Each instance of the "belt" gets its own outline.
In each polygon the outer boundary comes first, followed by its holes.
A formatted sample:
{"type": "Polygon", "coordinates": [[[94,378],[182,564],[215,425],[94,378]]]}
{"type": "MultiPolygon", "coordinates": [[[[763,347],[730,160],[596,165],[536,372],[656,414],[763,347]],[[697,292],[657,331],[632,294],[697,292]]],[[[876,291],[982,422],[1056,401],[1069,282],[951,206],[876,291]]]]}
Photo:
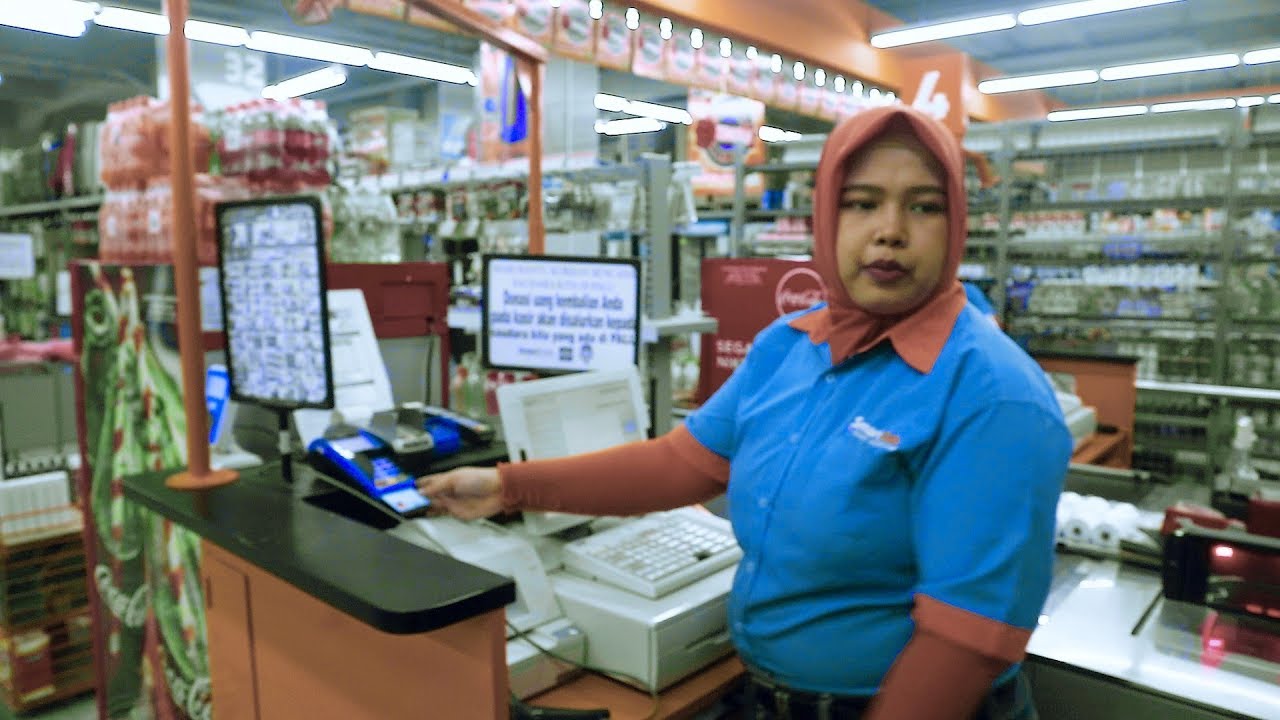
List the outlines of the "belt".
{"type": "Polygon", "coordinates": [[[787,687],[756,671],[749,669],[747,683],[748,708],[762,708],[778,720],[857,720],[870,704],[871,697],[810,692],[787,687]]]}
{"type": "MultiPolygon", "coordinates": [[[[799,690],[785,686],[753,668],[748,668],[746,696],[749,720],[761,717],[770,720],[858,720],[870,705],[872,697],[821,693],[799,690]]],[[[1035,718],[1024,676],[1020,673],[992,689],[973,720],[1004,720],[1008,718],[1035,718]]]]}

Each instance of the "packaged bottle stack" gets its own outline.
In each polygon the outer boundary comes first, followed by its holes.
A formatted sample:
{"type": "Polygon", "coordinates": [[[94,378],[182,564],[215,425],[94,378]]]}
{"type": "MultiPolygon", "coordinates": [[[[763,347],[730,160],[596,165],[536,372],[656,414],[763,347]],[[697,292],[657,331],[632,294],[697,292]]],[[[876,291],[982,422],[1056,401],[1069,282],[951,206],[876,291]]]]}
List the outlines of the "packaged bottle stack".
{"type": "Polygon", "coordinates": [[[389,193],[355,188],[350,190],[334,190],[330,199],[334,226],[328,256],[335,262],[372,263],[395,263],[403,260],[400,226],[395,205],[389,193]]]}
{"type": "Polygon", "coordinates": [[[210,120],[218,132],[218,158],[222,175],[241,178],[260,193],[289,194],[326,187],[330,181],[329,165],[331,127],[324,103],[295,99],[284,100],[260,99],[228,107],[210,120]]]}

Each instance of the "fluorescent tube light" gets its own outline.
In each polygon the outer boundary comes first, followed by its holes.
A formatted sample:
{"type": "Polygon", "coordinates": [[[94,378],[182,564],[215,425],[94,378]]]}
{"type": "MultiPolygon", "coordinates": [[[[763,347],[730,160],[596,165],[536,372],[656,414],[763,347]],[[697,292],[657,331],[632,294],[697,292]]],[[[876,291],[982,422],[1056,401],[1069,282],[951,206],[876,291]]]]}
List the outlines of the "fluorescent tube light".
{"type": "Polygon", "coordinates": [[[1203,110],[1215,110],[1235,108],[1237,104],[1235,98],[1216,98],[1210,99],[1176,102],[1151,105],[1151,112],[1156,113],[1203,110]]]}
{"type": "Polygon", "coordinates": [[[800,81],[804,80],[806,73],[805,65],[802,62],[798,61],[794,63],[793,70],[793,76],[795,80],[800,81]]]}
{"type": "Polygon", "coordinates": [[[824,87],[826,80],[826,75],[824,69],[817,69],[814,74],[815,84],[820,87],[824,87]]]}
{"type": "Polygon", "coordinates": [[[1001,78],[983,81],[978,84],[979,91],[985,94],[996,94],[1034,89],[1086,84],[1097,82],[1100,74],[1093,70],[1077,70],[1025,76],[1001,78]]]}
{"type": "Polygon", "coordinates": [[[190,40],[235,47],[242,46],[248,42],[249,38],[248,32],[242,28],[195,20],[188,20],[184,27],[185,36],[190,40]]]}
{"type": "Polygon", "coordinates": [[[1242,58],[1243,62],[1250,65],[1268,63],[1280,61],[1280,47],[1252,51],[1244,54],[1242,58]]]}
{"type": "Polygon", "coordinates": [[[1280,93],[1272,95],[1268,97],[1267,102],[1273,104],[1280,104],[1280,93]]]}
{"type": "Polygon", "coordinates": [[[749,46],[746,51],[746,57],[750,60],[756,60],[759,54],[757,48],[754,46],[749,46]]]}
{"type": "Polygon", "coordinates": [[[995,15],[891,31],[878,34],[871,38],[871,44],[878,48],[888,48],[949,38],[1001,30],[1010,29],[1017,25],[1017,18],[1011,13],[995,15]]]}
{"type": "Polygon", "coordinates": [[[601,0],[590,0],[589,5],[589,14],[592,19],[598,20],[602,18],[603,12],[603,5],[601,0]]]}
{"type": "Polygon", "coordinates": [[[695,49],[699,49],[702,47],[704,38],[703,33],[700,29],[694,28],[690,33],[690,38],[691,46],[695,49]]]}
{"type": "Polygon", "coordinates": [[[864,91],[864,86],[861,80],[853,82],[850,88],[850,92],[856,96],[861,97],[864,91]]]}
{"type": "Polygon", "coordinates": [[[1176,2],[1181,0],[1087,0],[1080,2],[1074,2],[1028,10],[1018,14],[1018,22],[1023,25],[1034,25],[1113,12],[1176,2]]]}
{"type": "Polygon", "coordinates": [[[627,28],[631,30],[637,30],[639,26],[639,14],[637,9],[633,7],[627,9],[625,16],[627,28]]]}
{"type": "Polygon", "coordinates": [[[1144,105],[1132,105],[1130,106],[1116,106],[1056,111],[1048,113],[1047,119],[1052,122],[1108,118],[1141,115],[1148,113],[1148,107],[1144,105]]]}
{"type": "Polygon", "coordinates": [[[783,66],[783,61],[780,55],[774,53],[771,58],[770,67],[773,73],[777,74],[782,72],[783,66]]]}
{"type": "Polygon", "coordinates": [[[721,38],[719,45],[719,51],[721,56],[727,58],[732,55],[732,41],[728,38],[721,38]]]}
{"type": "Polygon", "coordinates": [[[595,107],[600,110],[614,112],[625,112],[629,102],[626,98],[600,93],[595,96],[594,103],[595,107]]]}
{"type": "Polygon", "coordinates": [[[97,9],[95,4],[73,0],[47,0],[39,3],[16,0],[6,0],[0,3],[0,25],[71,37],[79,37],[86,31],[86,21],[92,19],[97,9]]]}
{"type": "Polygon", "coordinates": [[[768,126],[761,126],[758,132],[760,139],[765,142],[776,143],[798,141],[803,137],[800,133],[784,130],[776,127],[768,126]]]}
{"type": "Polygon", "coordinates": [[[261,93],[264,98],[280,100],[305,95],[338,86],[344,83],[347,78],[346,70],[337,66],[332,66],[283,81],[265,88],[261,93]]]}
{"type": "Polygon", "coordinates": [[[670,123],[692,125],[692,117],[687,110],[668,106],[633,100],[629,102],[625,112],[643,117],[659,120],[670,123]]]}
{"type": "Polygon", "coordinates": [[[1267,100],[1261,96],[1247,96],[1237,99],[1237,106],[1243,108],[1252,107],[1264,104],[1267,100]]]}
{"type": "Polygon", "coordinates": [[[622,97],[600,93],[595,96],[594,104],[596,108],[603,111],[624,113],[653,119],[675,124],[692,125],[692,118],[687,110],[648,102],[630,100],[622,97]]]}
{"type": "Polygon", "coordinates": [[[250,49],[354,66],[366,66],[372,61],[372,54],[369,50],[350,46],[312,40],[267,32],[256,31],[251,33],[247,45],[250,49]]]}
{"type": "Polygon", "coordinates": [[[389,53],[379,52],[374,55],[368,66],[373,69],[420,77],[428,79],[458,84],[471,84],[477,81],[475,74],[468,68],[455,65],[389,53]]]}
{"type": "Polygon", "coordinates": [[[595,126],[596,133],[613,136],[660,131],[668,125],[653,118],[641,117],[624,119],[608,121],[596,121],[595,126]]]}
{"type": "Polygon", "coordinates": [[[1109,81],[1206,70],[1236,67],[1240,62],[1240,58],[1234,54],[1219,54],[1215,55],[1185,58],[1104,68],[1100,73],[1101,79],[1109,81]]]}
{"type": "Polygon", "coordinates": [[[95,16],[94,21],[97,25],[158,35],[167,35],[169,31],[169,20],[165,15],[117,7],[105,7],[95,16]]]}
{"type": "Polygon", "coordinates": [[[662,18],[660,21],[660,33],[663,40],[667,40],[671,39],[673,30],[672,29],[672,21],[668,18],[662,18]]]}
{"type": "Polygon", "coordinates": [[[834,81],[834,90],[838,93],[842,93],[845,91],[846,83],[845,79],[841,76],[837,75],[834,81]]]}
{"type": "Polygon", "coordinates": [[[868,95],[869,100],[874,103],[878,103],[881,99],[881,91],[877,88],[873,88],[869,90],[868,95]]]}

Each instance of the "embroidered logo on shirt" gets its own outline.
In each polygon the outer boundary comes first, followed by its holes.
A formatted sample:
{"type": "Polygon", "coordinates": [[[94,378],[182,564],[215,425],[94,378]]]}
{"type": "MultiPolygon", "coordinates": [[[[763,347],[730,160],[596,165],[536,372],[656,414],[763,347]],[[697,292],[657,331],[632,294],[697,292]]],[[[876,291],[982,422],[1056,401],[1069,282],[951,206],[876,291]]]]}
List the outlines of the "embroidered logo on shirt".
{"type": "Polygon", "coordinates": [[[848,427],[849,433],[856,438],[874,447],[889,451],[895,451],[899,449],[902,440],[897,434],[876,428],[866,421],[862,416],[858,416],[848,427]]]}

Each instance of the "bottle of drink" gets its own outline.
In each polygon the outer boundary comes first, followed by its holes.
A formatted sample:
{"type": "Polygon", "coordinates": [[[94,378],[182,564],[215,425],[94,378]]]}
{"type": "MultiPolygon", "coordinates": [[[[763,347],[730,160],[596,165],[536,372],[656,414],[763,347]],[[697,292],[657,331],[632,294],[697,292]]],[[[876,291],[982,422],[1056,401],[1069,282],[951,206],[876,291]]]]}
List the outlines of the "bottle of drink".
{"type": "Polygon", "coordinates": [[[1236,419],[1235,431],[1232,441],[1232,450],[1224,472],[1218,479],[1215,489],[1246,497],[1254,495],[1260,488],[1260,478],[1251,461],[1251,450],[1257,438],[1252,418],[1245,414],[1236,419]]]}

